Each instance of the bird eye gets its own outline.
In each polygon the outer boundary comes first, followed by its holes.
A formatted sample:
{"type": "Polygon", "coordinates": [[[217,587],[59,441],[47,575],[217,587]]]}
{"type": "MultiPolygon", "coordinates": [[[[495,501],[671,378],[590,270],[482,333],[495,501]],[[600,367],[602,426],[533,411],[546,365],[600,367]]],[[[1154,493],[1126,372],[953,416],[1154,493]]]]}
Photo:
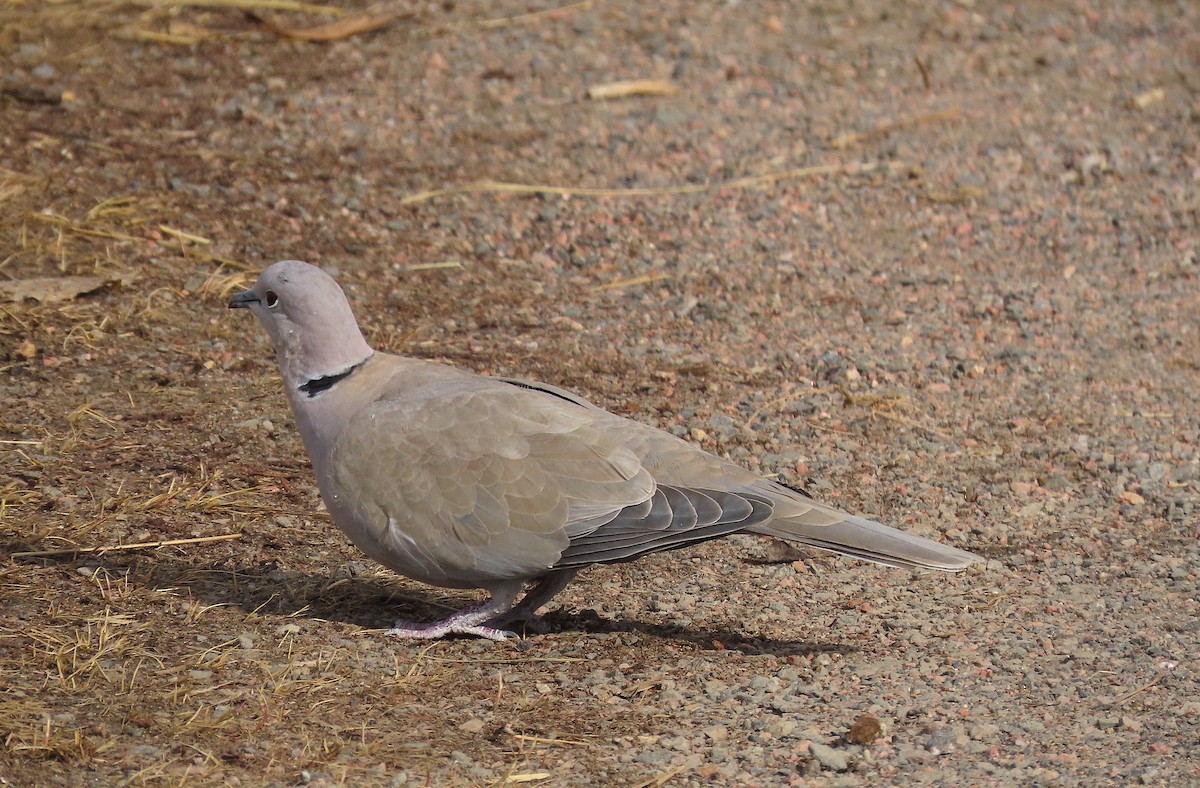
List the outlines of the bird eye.
{"type": "Polygon", "coordinates": [[[268,290],[265,294],[265,302],[268,307],[273,309],[278,306],[279,300],[277,294],[273,291],[268,290]]]}

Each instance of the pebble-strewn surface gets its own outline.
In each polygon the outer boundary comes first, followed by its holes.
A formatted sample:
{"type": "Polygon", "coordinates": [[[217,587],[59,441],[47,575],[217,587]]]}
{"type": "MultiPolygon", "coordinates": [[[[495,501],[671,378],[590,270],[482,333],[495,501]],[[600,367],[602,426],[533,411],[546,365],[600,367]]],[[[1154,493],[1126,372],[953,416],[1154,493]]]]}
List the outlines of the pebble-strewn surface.
{"type": "MultiPolygon", "coordinates": [[[[0,779],[17,785],[140,784],[563,785],[1200,784],[1200,5],[1187,2],[592,2],[470,2],[404,3],[390,27],[330,42],[296,41],[230,8],[8,3],[0,12],[0,681],[0,779]],[[291,256],[334,269],[377,346],[487,372],[546,380],[803,488],[830,503],[981,553],[989,563],[958,576],[912,575],[743,537],[584,573],[550,608],[549,632],[510,642],[395,643],[380,632],[396,616],[433,619],[471,597],[398,580],[358,554],[324,516],[260,329],[223,303],[268,263],[291,256]],[[237,539],[45,559],[11,553],[231,535],[237,539]],[[11,279],[99,275],[102,284],[58,281],[59,297],[8,302],[11,279]],[[587,97],[596,85],[664,79],[674,91],[608,100],[587,97]],[[558,187],[533,194],[481,190],[480,181],[558,187]]],[[[329,15],[263,12],[285,30],[337,22],[329,15]]]]}

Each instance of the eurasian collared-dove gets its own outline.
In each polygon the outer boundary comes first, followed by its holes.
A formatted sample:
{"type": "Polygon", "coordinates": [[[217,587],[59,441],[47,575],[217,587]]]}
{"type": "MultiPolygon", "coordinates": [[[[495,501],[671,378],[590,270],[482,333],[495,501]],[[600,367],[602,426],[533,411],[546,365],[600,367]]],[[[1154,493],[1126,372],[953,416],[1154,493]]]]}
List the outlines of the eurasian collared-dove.
{"type": "Polygon", "coordinates": [[[435,586],[487,589],[490,598],[428,626],[398,621],[389,634],[412,638],[433,638],[456,632],[503,640],[505,624],[529,618],[587,565],[623,561],[740,532],[766,535],[895,567],[960,571],[981,558],[824,506],[794,489],[766,479],[657,429],[608,413],[577,396],[549,385],[483,376],[441,364],[375,352],[363,338],[343,291],[329,275],[304,261],[282,261],[265,269],[253,289],[232,297],[230,308],[249,308],[264,325],[274,343],[286,391],[323,498],[335,523],[369,556],[397,572],[435,586]]]}

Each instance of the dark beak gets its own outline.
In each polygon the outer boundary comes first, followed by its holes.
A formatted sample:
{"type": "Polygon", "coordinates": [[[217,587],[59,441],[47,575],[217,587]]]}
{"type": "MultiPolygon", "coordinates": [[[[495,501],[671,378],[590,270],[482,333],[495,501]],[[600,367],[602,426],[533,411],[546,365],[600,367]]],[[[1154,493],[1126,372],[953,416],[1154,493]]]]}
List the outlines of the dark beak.
{"type": "Polygon", "coordinates": [[[236,294],[232,297],[228,305],[229,309],[242,308],[248,308],[251,304],[260,302],[259,297],[252,291],[247,291],[236,294]]]}

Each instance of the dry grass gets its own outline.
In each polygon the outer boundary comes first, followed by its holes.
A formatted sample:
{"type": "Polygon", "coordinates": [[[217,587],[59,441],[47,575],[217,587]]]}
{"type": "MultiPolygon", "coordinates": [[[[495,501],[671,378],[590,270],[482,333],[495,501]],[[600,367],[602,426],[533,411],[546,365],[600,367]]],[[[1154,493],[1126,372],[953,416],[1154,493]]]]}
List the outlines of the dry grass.
{"type": "Polygon", "coordinates": [[[11,554],[11,558],[18,559],[58,557],[74,557],[90,554],[104,554],[144,549],[155,549],[188,545],[196,545],[241,538],[242,534],[236,533],[204,537],[162,540],[96,547],[78,547],[48,550],[17,552],[11,554]]]}
{"type": "MultiPolygon", "coordinates": [[[[31,627],[22,633],[27,640],[35,662],[40,664],[48,679],[69,693],[89,692],[98,684],[125,693],[133,691],[145,662],[158,660],[155,655],[138,646],[136,635],[148,626],[130,615],[114,614],[108,607],[101,615],[85,619],[82,627],[31,627]]],[[[95,581],[107,585],[111,594],[112,579],[106,576],[95,581]]],[[[119,578],[117,584],[126,584],[126,596],[128,578],[119,578]]]]}
{"type": "MultiPolygon", "coordinates": [[[[307,624],[281,625],[235,604],[196,600],[188,586],[148,587],[146,574],[100,567],[85,577],[56,568],[44,573],[24,564],[0,569],[0,586],[7,604],[0,616],[0,675],[5,676],[6,694],[0,701],[0,767],[10,777],[38,773],[36,763],[55,763],[74,768],[121,762],[131,783],[178,782],[184,774],[221,782],[218,776],[248,765],[280,779],[293,779],[299,768],[321,769],[349,783],[370,778],[377,763],[398,757],[393,747],[379,747],[389,736],[363,721],[390,711],[400,697],[461,690],[454,665],[428,658],[445,644],[429,644],[416,654],[393,653],[391,667],[367,686],[362,683],[357,649],[317,643],[302,635],[307,624]],[[13,612],[39,603],[50,604],[50,614],[31,621],[17,619],[13,612]],[[210,643],[196,643],[197,634],[225,630],[244,634],[210,643]],[[89,613],[91,596],[101,597],[105,603],[89,613]],[[129,730],[139,731],[137,748],[129,747],[129,730]]],[[[421,763],[428,755],[418,750],[405,763],[421,763]]]]}
{"type": "Polygon", "coordinates": [[[907,170],[909,166],[898,162],[856,162],[849,164],[828,164],[786,170],[715,183],[679,185],[675,186],[615,189],[574,186],[539,185],[502,182],[485,179],[457,186],[411,194],[401,200],[401,205],[411,205],[453,195],[488,193],[585,197],[636,197],[685,195],[716,191],[767,187],[779,182],[834,175],[855,175],[881,171],[893,172],[907,170]]]}
{"type": "MultiPolygon", "coordinates": [[[[123,269],[124,253],[128,246],[145,240],[144,229],[155,208],[133,197],[123,196],[104,198],[83,209],[66,209],[53,207],[48,184],[35,178],[8,171],[0,183],[0,203],[5,208],[0,213],[0,246],[9,251],[0,265],[0,274],[12,279],[36,276],[105,274],[123,269]]],[[[48,144],[60,142],[47,139],[48,144]]]]}
{"type": "MultiPolygon", "coordinates": [[[[89,761],[112,746],[68,722],[62,708],[72,708],[79,698],[104,708],[114,696],[138,692],[149,673],[162,663],[161,658],[143,645],[150,626],[135,615],[117,612],[107,605],[99,613],[65,621],[54,615],[30,623],[15,623],[9,615],[0,616],[0,670],[6,678],[6,695],[0,702],[0,750],[23,758],[50,759],[72,763],[89,761]]],[[[30,582],[31,574],[25,567],[11,567],[0,574],[0,580],[7,604],[15,605],[31,597],[49,602],[51,611],[62,610],[53,593],[30,582]]],[[[114,577],[99,571],[90,578],[99,592],[114,601],[127,600],[131,593],[128,577],[114,577]]]]}
{"type": "MultiPolygon", "coordinates": [[[[241,533],[226,533],[176,539],[140,539],[131,544],[95,545],[97,535],[122,529],[123,523],[166,519],[242,521],[249,517],[262,517],[275,511],[264,487],[223,488],[221,471],[210,473],[202,464],[196,476],[169,474],[160,481],[157,491],[126,492],[121,486],[108,495],[98,495],[86,504],[74,504],[59,518],[21,516],[46,503],[44,491],[20,490],[12,481],[0,495],[0,526],[7,526],[9,543],[40,548],[13,552],[12,558],[42,558],[190,546],[238,538],[241,533]]],[[[69,455],[77,442],[66,439],[58,448],[69,455]]]]}
{"type": "Polygon", "coordinates": [[[30,721],[25,727],[5,726],[0,728],[3,739],[0,743],[4,750],[21,759],[61,761],[70,764],[87,762],[97,755],[101,748],[85,736],[81,730],[53,724],[49,715],[42,712],[41,708],[21,701],[0,700],[0,720],[11,720],[24,719],[30,721]]]}
{"type": "Polygon", "coordinates": [[[292,0],[132,0],[132,4],[156,9],[165,9],[181,7],[220,9],[232,9],[244,11],[268,11],[287,12],[331,16],[339,16],[346,13],[344,9],[334,6],[296,2],[292,0]]]}
{"type": "MultiPolygon", "coordinates": [[[[205,41],[254,37],[258,28],[246,20],[255,20],[280,36],[318,42],[334,41],[384,28],[415,14],[407,9],[397,10],[395,3],[376,3],[363,13],[351,16],[355,12],[337,5],[299,2],[295,0],[133,0],[129,3],[112,0],[49,0],[31,18],[29,30],[33,31],[32,20],[57,31],[72,31],[99,40],[105,37],[173,46],[189,47],[205,41]],[[328,18],[336,21],[311,27],[286,25],[266,15],[291,15],[301,18],[328,18]],[[214,25],[213,15],[224,13],[226,21],[219,27],[214,25]]],[[[593,7],[593,0],[585,0],[559,7],[500,17],[468,18],[460,21],[411,28],[407,34],[416,37],[431,37],[459,32],[500,29],[558,19],[593,7]]]]}
{"type": "Polygon", "coordinates": [[[612,100],[624,98],[644,96],[668,96],[677,94],[680,90],[678,86],[666,80],[653,79],[624,81],[595,85],[588,88],[586,94],[588,98],[595,100],[612,100]]]}
{"type": "MultiPolygon", "coordinates": [[[[0,279],[28,282],[46,276],[46,292],[51,295],[44,304],[26,300],[0,304],[0,336],[14,343],[20,352],[0,355],[0,367],[5,371],[20,368],[56,367],[62,357],[102,351],[127,330],[138,309],[134,298],[121,298],[116,308],[87,293],[97,289],[128,293],[134,288],[136,264],[150,253],[152,246],[147,231],[154,214],[160,210],[152,198],[134,198],[126,195],[98,197],[65,197],[52,191],[49,181],[9,171],[0,180],[0,248],[8,253],[0,263],[0,279]],[[68,286],[72,281],[100,283],[72,290],[68,286]],[[85,277],[74,281],[65,277],[85,277]]],[[[37,465],[27,452],[22,461],[37,465]]],[[[59,142],[45,139],[46,145],[59,142]]]]}
{"type": "MultiPolygon", "coordinates": [[[[881,124],[866,132],[842,133],[829,142],[834,149],[843,149],[886,137],[900,130],[915,126],[948,121],[958,119],[961,113],[959,107],[952,107],[946,110],[893,121],[881,124]]],[[[926,73],[922,66],[922,74],[926,73]]],[[[917,63],[922,64],[919,59],[917,63]]]]}

